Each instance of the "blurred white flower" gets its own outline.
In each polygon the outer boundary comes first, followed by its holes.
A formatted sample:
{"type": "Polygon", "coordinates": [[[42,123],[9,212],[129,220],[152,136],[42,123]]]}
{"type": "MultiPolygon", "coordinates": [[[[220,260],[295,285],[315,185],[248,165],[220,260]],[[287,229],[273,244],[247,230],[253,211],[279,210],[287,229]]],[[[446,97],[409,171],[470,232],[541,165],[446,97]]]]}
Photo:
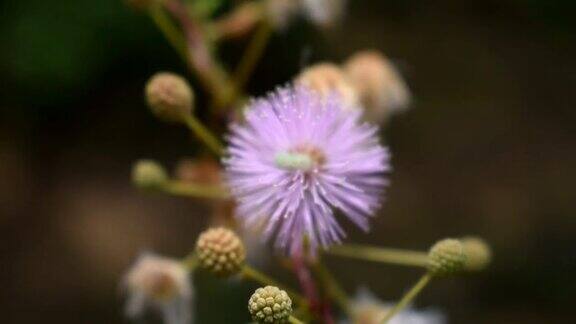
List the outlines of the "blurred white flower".
{"type": "Polygon", "coordinates": [[[341,19],[343,15],[346,3],[344,0],[265,0],[267,14],[275,27],[279,29],[285,29],[293,19],[299,15],[303,15],[314,24],[322,28],[330,28],[335,26],[341,19]]]}
{"type": "Polygon", "coordinates": [[[341,19],[344,13],[346,2],[345,0],[302,0],[302,5],[306,16],[315,24],[324,28],[330,28],[335,26],[341,19]]]}
{"type": "Polygon", "coordinates": [[[366,50],[355,53],[344,64],[344,70],[356,90],[365,109],[365,118],[370,121],[379,124],[385,122],[391,115],[402,112],[407,110],[410,105],[411,99],[410,91],[406,83],[392,62],[380,52],[373,50],[366,50]]]}
{"type": "MultiPolygon", "coordinates": [[[[344,323],[357,324],[380,324],[385,315],[395,304],[383,302],[366,289],[360,289],[356,295],[352,303],[352,309],[354,316],[352,320],[344,323]]],[[[416,310],[412,308],[407,308],[394,316],[387,324],[443,324],[447,323],[445,316],[439,311],[434,309],[416,310]]]]}
{"type": "Polygon", "coordinates": [[[304,86],[317,93],[323,98],[327,99],[332,95],[336,94],[342,102],[341,107],[345,110],[352,110],[360,108],[359,100],[357,91],[350,79],[340,66],[327,62],[320,62],[306,68],[299,73],[294,80],[295,84],[304,86]]]}
{"type": "Polygon", "coordinates": [[[123,284],[127,288],[128,298],[125,309],[126,315],[130,318],[136,318],[142,316],[147,307],[151,307],[161,312],[165,324],[188,324],[192,322],[192,306],[193,292],[191,280],[189,273],[179,261],[159,256],[149,253],[145,253],[138,258],[135,263],[129,270],[124,279],[123,284]]]}

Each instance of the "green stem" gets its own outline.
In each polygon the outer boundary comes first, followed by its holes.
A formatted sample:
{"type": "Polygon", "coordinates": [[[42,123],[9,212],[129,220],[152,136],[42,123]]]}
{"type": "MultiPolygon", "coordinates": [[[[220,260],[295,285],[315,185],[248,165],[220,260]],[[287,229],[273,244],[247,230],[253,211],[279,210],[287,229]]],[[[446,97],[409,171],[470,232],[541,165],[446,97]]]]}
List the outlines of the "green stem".
{"type": "Polygon", "coordinates": [[[202,26],[207,24],[199,17],[195,17],[189,13],[188,9],[184,3],[180,0],[164,0],[164,6],[169,13],[178,21],[182,29],[188,56],[192,68],[205,88],[215,97],[220,97],[224,96],[228,87],[228,78],[227,74],[223,68],[216,60],[211,50],[202,26]]]}
{"type": "Polygon", "coordinates": [[[384,317],[381,322],[382,324],[386,324],[392,317],[401,311],[413,301],[423,289],[431,280],[434,277],[429,273],[425,273],[419,280],[402,298],[384,317]]]}
{"type": "Polygon", "coordinates": [[[190,115],[185,117],[184,122],[200,140],[204,142],[217,156],[222,156],[223,152],[223,147],[219,140],[199,121],[193,116],[190,115]]]}
{"type": "Polygon", "coordinates": [[[424,252],[386,248],[375,247],[356,245],[342,245],[340,246],[336,246],[327,251],[327,253],[339,256],[361,259],[378,262],[389,263],[399,265],[408,266],[427,267],[428,259],[428,254],[424,252]]]}
{"type": "MultiPolygon", "coordinates": [[[[273,30],[272,26],[268,21],[264,20],[263,22],[255,33],[243,55],[234,74],[235,94],[240,93],[250,78],[267,45],[273,30]]],[[[231,98],[229,102],[233,102],[235,98],[231,98]]]]}
{"type": "Polygon", "coordinates": [[[160,3],[150,7],[149,14],[151,18],[163,34],[170,44],[176,51],[181,58],[186,64],[186,65],[190,66],[190,61],[188,57],[188,52],[185,38],[166,13],[162,7],[160,3]]]}
{"type": "Polygon", "coordinates": [[[289,323],[296,324],[303,324],[305,323],[301,321],[293,316],[290,316],[288,320],[289,320],[289,323]]]}
{"type": "Polygon", "coordinates": [[[207,198],[224,199],[229,197],[228,193],[223,187],[210,185],[205,185],[189,183],[182,182],[176,181],[168,181],[161,186],[161,190],[167,193],[180,196],[185,196],[201,198],[207,198]]]}
{"type": "Polygon", "coordinates": [[[198,263],[197,258],[194,252],[192,252],[184,258],[181,260],[183,266],[190,271],[194,270],[196,268],[197,264],[198,263]]]}
{"type": "Polygon", "coordinates": [[[273,279],[257,270],[246,264],[245,264],[241,270],[244,277],[251,279],[264,285],[274,286],[286,291],[289,296],[297,303],[302,305],[306,305],[307,303],[306,299],[302,296],[296,292],[290,289],[285,287],[277,282],[273,279]]]}
{"type": "Polygon", "coordinates": [[[351,315],[351,310],[350,305],[349,298],[346,293],[338,283],[334,277],[324,265],[319,260],[313,264],[313,270],[314,270],[328,293],[340,307],[343,310],[349,315],[351,315]]]}

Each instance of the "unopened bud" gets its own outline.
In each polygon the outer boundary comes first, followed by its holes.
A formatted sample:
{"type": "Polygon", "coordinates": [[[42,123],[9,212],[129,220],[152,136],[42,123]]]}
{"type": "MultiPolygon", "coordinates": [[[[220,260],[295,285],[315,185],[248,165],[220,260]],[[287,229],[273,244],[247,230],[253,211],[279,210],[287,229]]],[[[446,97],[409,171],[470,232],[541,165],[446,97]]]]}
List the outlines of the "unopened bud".
{"type": "Polygon", "coordinates": [[[351,110],[358,107],[358,97],[356,91],[351,82],[341,68],[334,64],[330,63],[319,63],[305,69],[295,78],[295,84],[304,86],[316,92],[324,98],[334,95],[339,96],[339,99],[343,101],[343,107],[347,110],[351,110]]]}
{"type": "Polygon", "coordinates": [[[160,164],[155,161],[151,160],[139,160],[133,165],[132,176],[132,180],[135,185],[140,188],[150,190],[159,188],[163,184],[167,181],[168,177],[164,169],[160,164]]]}
{"type": "Polygon", "coordinates": [[[199,261],[199,265],[204,269],[218,276],[229,276],[238,272],[245,260],[245,250],[244,245],[238,236],[231,230],[222,227],[209,229],[200,234],[196,246],[196,251],[199,261]]]}
{"type": "Polygon", "coordinates": [[[482,239],[477,237],[465,237],[460,240],[462,243],[467,259],[465,265],[465,269],[469,271],[480,271],[484,269],[488,266],[491,261],[492,254],[490,246],[482,239]]]}
{"type": "Polygon", "coordinates": [[[459,240],[453,239],[444,239],[433,245],[428,254],[428,269],[433,275],[442,276],[455,274],[461,272],[464,268],[466,261],[466,255],[462,244],[459,240]]]}
{"type": "Polygon", "coordinates": [[[252,319],[258,323],[287,323],[292,312],[292,301],[285,291],[273,286],[267,286],[262,288],[258,288],[251,297],[248,304],[248,309],[252,317],[252,319]]]}
{"type": "Polygon", "coordinates": [[[183,122],[184,118],[191,114],[194,100],[194,95],[190,86],[184,78],[175,74],[167,72],[161,72],[154,75],[148,82],[145,89],[146,97],[147,102],[152,112],[159,118],[168,122],[183,122]]]}
{"type": "Polygon", "coordinates": [[[344,69],[356,90],[365,109],[365,118],[375,123],[382,123],[391,115],[406,110],[411,102],[410,93],[408,87],[399,73],[392,63],[383,55],[379,51],[367,50],[355,54],[345,62],[344,69]]]}

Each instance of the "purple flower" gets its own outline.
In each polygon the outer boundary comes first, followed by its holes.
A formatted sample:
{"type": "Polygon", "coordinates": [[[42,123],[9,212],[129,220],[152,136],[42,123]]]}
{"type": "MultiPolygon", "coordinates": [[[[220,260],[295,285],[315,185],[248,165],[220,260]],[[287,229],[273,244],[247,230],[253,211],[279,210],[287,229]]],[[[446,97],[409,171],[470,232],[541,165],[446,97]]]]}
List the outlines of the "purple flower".
{"type": "Polygon", "coordinates": [[[228,150],[229,158],[225,159],[227,179],[232,192],[238,202],[237,215],[249,226],[262,228],[266,240],[275,234],[277,247],[288,250],[292,254],[299,251],[306,236],[313,252],[319,246],[326,247],[340,241],[346,234],[335,218],[335,209],[366,232],[369,228],[369,218],[378,206],[383,190],[387,183],[384,173],[390,170],[388,150],[380,145],[377,136],[379,128],[360,122],[361,109],[347,110],[335,94],[324,99],[307,88],[281,88],[264,99],[254,101],[247,109],[244,123],[232,124],[228,150]]]}

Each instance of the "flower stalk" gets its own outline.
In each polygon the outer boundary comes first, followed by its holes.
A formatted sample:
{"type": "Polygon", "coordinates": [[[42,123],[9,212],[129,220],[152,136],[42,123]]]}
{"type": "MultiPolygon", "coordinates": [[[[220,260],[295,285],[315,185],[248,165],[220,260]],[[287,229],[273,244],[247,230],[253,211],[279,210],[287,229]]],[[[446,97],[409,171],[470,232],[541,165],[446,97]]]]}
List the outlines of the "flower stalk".
{"type": "Polygon", "coordinates": [[[222,156],[224,150],[223,146],[219,140],[213,135],[211,131],[202,124],[198,119],[193,116],[189,115],[190,116],[185,116],[184,121],[190,130],[214,153],[218,156],[222,156]]]}
{"type": "Polygon", "coordinates": [[[253,36],[238,65],[235,71],[233,79],[235,87],[228,101],[229,102],[234,102],[236,98],[243,90],[249,80],[264,52],[266,48],[273,31],[270,21],[264,20],[259,27],[253,36]]]}
{"type": "Polygon", "coordinates": [[[223,187],[207,185],[188,183],[177,181],[166,181],[160,188],[163,192],[174,195],[179,196],[183,196],[199,198],[218,199],[225,199],[229,197],[228,193],[223,187]]]}
{"type": "Polygon", "coordinates": [[[267,286],[273,286],[278,287],[287,292],[290,297],[297,303],[301,305],[307,305],[308,303],[305,297],[294,291],[277,282],[273,279],[265,274],[246,264],[240,270],[243,277],[247,278],[267,286]]]}
{"type": "Polygon", "coordinates": [[[327,253],[338,256],[360,259],[377,262],[406,266],[427,267],[428,263],[428,254],[425,252],[397,249],[375,247],[359,245],[341,245],[339,246],[335,246],[328,250],[327,253]]]}
{"type": "Polygon", "coordinates": [[[296,324],[303,324],[305,323],[301,321],[293,316],[290,316],[288,319],[289,323],[296,324]]]}
{"type": "Polygon", "coordinates": [[[350,306],[349,297],[339,284],[337,280],[327,268],[327,267],[318,260],[317,260],[312,267],[323,286],[328,294],[338,305],[341,309],[349,315],[352,313],[350,306]]]}
{"type": "Polygon", "coordinates": [[[417,282],[402,298],[384,317],[380,323],[385,324],[397,314],[414,301],[414,300],[419,294],[427,285],[434,276],[430,273],[426,273],[417,282]]]}

